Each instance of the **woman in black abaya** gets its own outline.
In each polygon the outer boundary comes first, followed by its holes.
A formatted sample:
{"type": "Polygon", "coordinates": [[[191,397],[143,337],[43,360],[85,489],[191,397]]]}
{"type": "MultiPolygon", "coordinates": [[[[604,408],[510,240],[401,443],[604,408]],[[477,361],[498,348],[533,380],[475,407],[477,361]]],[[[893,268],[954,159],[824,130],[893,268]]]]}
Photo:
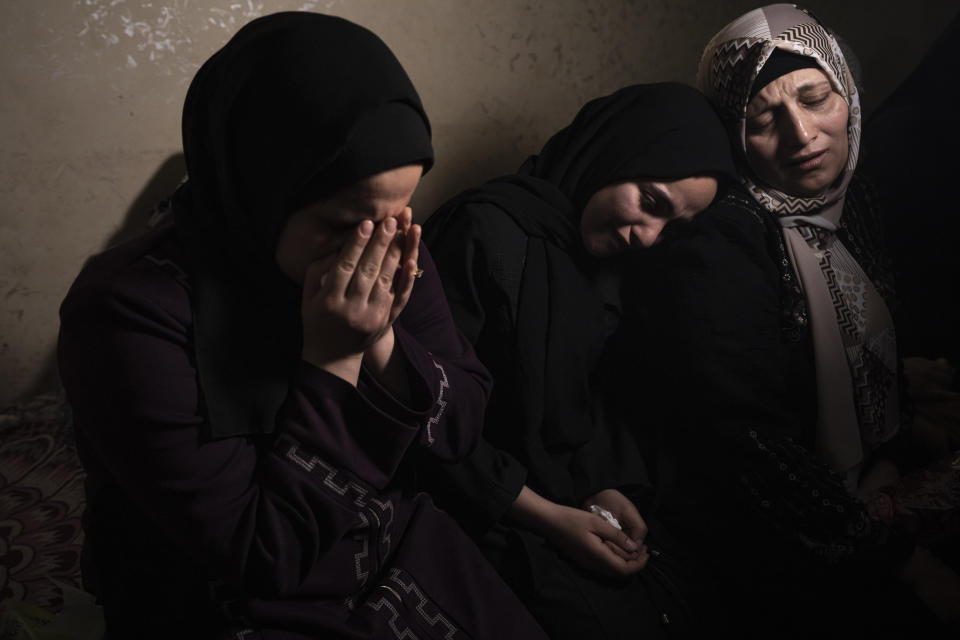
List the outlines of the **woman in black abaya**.
{"type": "Polygon", "coordinates": [[[604,378],[617,375],[603,366],[604,347],[619,319],[619,284],[622,254],[653,245],[669,222],[689,219],[708,206],[733,167],[723,126],[698,91],[677,83],[632,86],[591,102],[517,172],[461,194],[441,208],[425,225],[425,239],[437,262],[454,318],[496,380],[480,445],[466,461],[428,470],[428,483],[442,504],[460,519],[553,638],[661,637],[672,629],[680,633],[692,623],[687,601],[696,596],[678,584],[677,559],[661,531],[640,515],[652,496],[638,446],[604,415],[604,378]],[[600,515],[604,509],[620,528],[600,515]]]}

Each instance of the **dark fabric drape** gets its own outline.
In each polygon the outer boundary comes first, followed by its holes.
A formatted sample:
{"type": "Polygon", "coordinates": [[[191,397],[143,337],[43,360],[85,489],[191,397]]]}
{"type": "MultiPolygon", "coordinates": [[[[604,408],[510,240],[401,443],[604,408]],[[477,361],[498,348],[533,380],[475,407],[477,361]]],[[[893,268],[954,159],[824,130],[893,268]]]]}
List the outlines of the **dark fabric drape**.
{"type": "MultiPolygon", "coordinates": [[[[634,85],[586,104],[570,125],[550,138],[539,155],[530,157],[515,175],[505,176],[465,192],[441,207],[425,224],[424,239],[435,255],[442,256],[453,239],[450,230],[464,210],[479,205],[492,205],[516,224],[527,237],[517,313],[510,341],[515,354],[516,371],[501,372],[502,382],[513,388],[500,391],[513,399],[487,421],[487,438],[519,460],[527,471],[527,483],[552,500],[572,504],[598,489],[644,478],[639,461],[619,470],[611,470],[606,448],[585,447],[592,439],[605,437],[593,418],[591,379],[599,362],[611,324],[609,314],[617,315],[617,262],[592,259],[583,248],[578,224],[582,208],[597,189],[636,177],[678,178],[699,174],[732,175],[733,169],[725,133],[715,113],[698,91],[677,83],[634,85]]],[[[469,282],[447,281],[448,296],[456,299],[469,282]]],[[[452,268],[444,278],[458,278],[452,268]]]]}
{"type": "Polygon", "coordinates": [[[668,557],[681,566],[664,532],[650,519],[648,541],[664,552],[657,561],[658,567],[627,580],[610,580],[580,569],[540,536],[503,518],[525,484],[551,501],[574,507],[603,488],[618,488],[643,509],[650,494],[645,462],[634,437],[606,412],[608,379],[621,373],[607,366],[607,341],[620,319],[620,259],[597,260],[584,250],[580,229],[582,207],[597,190],[615,183],[641,178],[679,178],[700,173],[732,177],[733,167],[724,130],[703,96],[682,84],[631,86],[587,104],[569,126],[556,134],[513,175],[501,177],[453,198],[426,222],[424,237],[437,263],[454,318],[494,377],[494,388],[485,420],[483,440],[466,460],[439,468],[422,467],[424,479],[441,505],[459,519],[552,637],[663,637],[663,619],[669,619],[677,633],[686,620],[683,569],[672,570],[668,557]]]}
{"type": "Polygon", "coordinates": [[[956,52],[960,42],[960,16],[958,12],[917,67],[869,116],[864,125],[863,170],[874,180],[881,197],[887,245],[895,271],[900,308],[896,315],[898,344],[904,356],[946,357],[955,365],[960,362],[960,261],[954,242],[960,235],[960,218],[954,187],[960,166],[960,127],[957,122],[956,104],[960,101],[960,84],[944,79],[960,77],[960,59],[956,52]]]}

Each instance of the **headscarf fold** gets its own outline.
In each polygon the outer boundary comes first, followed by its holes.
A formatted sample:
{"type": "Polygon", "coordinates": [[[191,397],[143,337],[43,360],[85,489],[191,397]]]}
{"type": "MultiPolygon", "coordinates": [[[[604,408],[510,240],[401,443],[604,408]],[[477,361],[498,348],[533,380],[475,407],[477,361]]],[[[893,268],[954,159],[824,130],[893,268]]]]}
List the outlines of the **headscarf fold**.
{"type": "Polygon", "coordinates": [[[398,60],[376,34],[340,18],[303,12],[285,12],[265,16],[247,24],[200,68],[188,89],[183,112],[183,143],[189,178],[173,198],[174,223],[189,262],[196,362],[212,438],[271,433],[301,351],[300,289],[280,274],[274,258],[277,240],[289,214],[362,178],[399,166],[420,163],[428,170],[433,160],[429,124],[416,91],[398,60]]]}
{"type": "Polygon", "coordinates": [[[789,253],[806,298],[813,336],[818,398],[817,450],[836,471],[848,472],[848,481],[854,482],[866,451],[891,438],[899,427],[896,352],[892,318],[881,295],[835,234],[840,227],[846,191],[857,165],[861,131],[861,113],[858,91],[837,39],[809,12],[792,4],[773,4],[748,12],[725,27],[707,44],[699,65],[698,85],[717,107],[739,149],[740,181],[761,206],[779,217],[789,253]],[[822,193],[810,198],[790,195],[761,182],[746,161],[746,110],[756,78],[776,49],[813,59],[829,80],[833,90],[843,97],[848,107],[848,160],[839,178],[822,193]]]}
{"type": "MultiPolygon", "coordinates": [[[[515,351],[517,360],[516,389],[510,392],[520,399],[519,415],[509,424],[487,426],[513,430],[508,436],[522,451],[511,451],[529,470],[529,484],[548,498],[570,504],[591,492],[610,473],[611,459],[595,455],[587,445],[599,435],[592,412],[591,376],[597,366],[610,329],[607,313],[619,308],[618,277],[613,264],[590,257],[584,249],[579,227],[583,207],[595,192],[608,185],[639,178],[675,179],[711,173],[721,180],[733,179],[734,168],[724,128],[707,100],[694,88],[673,82],[630,86],[585,104],[572,123],[549,139],[539,155],[529,157],[517,172],[460,194],[436,211],[424,225],[424,240],[432,248],[443,242],[446,228],[461,207],[473,203],[492,204],[509,216],[529,237],[520,286],[515,351]]],[[[639,464],[618,479],[640,474],[639,464]]]]}

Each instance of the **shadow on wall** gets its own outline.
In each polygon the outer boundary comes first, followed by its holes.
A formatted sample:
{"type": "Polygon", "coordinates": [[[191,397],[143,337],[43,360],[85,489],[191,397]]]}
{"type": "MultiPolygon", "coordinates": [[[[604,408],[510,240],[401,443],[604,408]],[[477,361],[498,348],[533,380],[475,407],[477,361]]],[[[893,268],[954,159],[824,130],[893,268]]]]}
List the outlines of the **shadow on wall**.
{"type": "MultiPolygon", "coordinates": [[[[436,156],[436,165],[422,181],[413,199],[414,220],[423,223],[446,202],[464,190],[476,187],[505,174],[514,173],[528,157],[539,153],[546,139],[554,131],[548,131],[544,137],[531,132],[529,123],[525,129],[521,124],[512,123],[496,134],[483,129],[456,133],[451,127],[436,125],[433,140],[436,156]]],[[[569,120],[565,114],[563,120],[564,127],[569,120]]]]}
{"type": "MultiPolygon", "coordinates": [[[[101,249],[103,250],[135,238],[148,230],[152,219],[158,212],[167,198],[174,192],[186,175],[186,165],[183,153],[175,153],[163,162],[140,192],[127,211],[120,226],[110,237],[101,249]]],[[[45,357],[43,367],[34,382],[15,402],[20,403],[28,400],[41,393],[59,389],[60,385],[56,355],[54,350],[45,357]]]]}
{"type": "Polygon", "coordinates": [[[169,197],[186,177],[186,165],[183,153],[179,152],[166,159],[156,171],[129,208],[121,225],[105,244],[104,249],[126,242],[144,233],[151,225],[151,220],[169,197]]]}

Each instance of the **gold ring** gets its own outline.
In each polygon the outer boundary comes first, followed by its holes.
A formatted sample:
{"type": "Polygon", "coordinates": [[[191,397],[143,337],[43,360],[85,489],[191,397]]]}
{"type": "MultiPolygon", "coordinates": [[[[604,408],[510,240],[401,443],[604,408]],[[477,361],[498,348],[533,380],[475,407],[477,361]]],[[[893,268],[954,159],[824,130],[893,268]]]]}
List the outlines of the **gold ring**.
{"type": "Polygon", "coordinates": [[[418,268],[414,273],[414,277],[416,278],[420,278],[424,274],[424,270],[422,268],[418,268]]]}

